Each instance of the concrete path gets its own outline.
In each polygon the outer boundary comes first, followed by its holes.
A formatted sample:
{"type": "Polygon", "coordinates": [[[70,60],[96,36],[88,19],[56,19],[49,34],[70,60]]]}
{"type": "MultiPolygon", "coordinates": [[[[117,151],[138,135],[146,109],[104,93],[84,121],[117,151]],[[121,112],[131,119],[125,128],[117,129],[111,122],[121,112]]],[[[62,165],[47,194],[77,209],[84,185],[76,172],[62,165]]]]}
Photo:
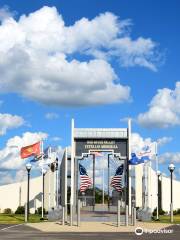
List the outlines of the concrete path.
{"type": "MultiPolygon", "coordinates": [[[[13,225],[5,226],[0,223],[0,240],[12,239],[23,240],[54,240],[58,239],[67,240],[150,240],[154,239],[159,240],[175,240],[179,239],[180,233],[180,226],[174,225],[169,226],[169,229],[173,232],[166,234],[160,233],[145,234],[145,233],[140,236],[137,235],[133,232],[102,232],[102,228],[100,232],[90,232],[90,228],[93,226],[86,227],[86,232],[73,232],[69,231],[62,232],[63,229],[58,224],[54,223],[43,223],[39,224],[39,229],[46,227],[46,231],[41,231],[34,228],[35,224],[37,228],[37,223],[33,223],[31,227],[26,224],[13,225]],[[52,233],[52,228],[53,224],[59,230],[52,233]]],[[[85,225],[79,228],[80,230],[85,229],[85,225]]],[[[154,224],[159,226],[164,227],[164,225],[154,224]]],[[[152,225],[148,227],[158,227],[151,224],[152,225]]],[[[146,225],[142,224],[141,226],[147,227],[146,225]]],[[[98,225],[96,226],[96,230],[100,226],[98,225]]],[[[73,230],[73,228],[69,227],[67,228],[73,230]]],[[[113,229],[118,228],[112,226],[113,229]]],[[[127,229],[130,227],[126,228],[127,229]]],[[[107,229],[107,225],[106,226],[107,229]]]]}
{"type": "Polygon", "coordinates": [[[116,223],[98,222],[81,222],[81,223],[80,227],[74,226],[70,226],[68,225],[62,226],[62,224],[58,222],[45,222],[41,223],[30,223],[26,225],[29,226],[41,231],[46,232],[134,232],[136,227],[140,227],[144,229],[155,230],[166,228],[172,226],[171,224],[155,223],[147,223],[139,222],[134,226],[127,226],[129,227],[123,226],[117,227],[116,223]]]}

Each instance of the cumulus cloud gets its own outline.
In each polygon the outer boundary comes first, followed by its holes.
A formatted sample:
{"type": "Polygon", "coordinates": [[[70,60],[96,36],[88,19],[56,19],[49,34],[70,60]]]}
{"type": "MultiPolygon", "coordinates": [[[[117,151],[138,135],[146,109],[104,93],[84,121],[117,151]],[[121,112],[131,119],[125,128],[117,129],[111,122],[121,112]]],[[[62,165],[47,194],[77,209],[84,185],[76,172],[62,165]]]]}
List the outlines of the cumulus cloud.
{"type": "Polygon", "coordinates": [[[142,151],[142,148],[147,145],[148,145],[148,146],[152,144],[153,142],[151,138],[144,138],[138,133],[132,133],[131,138],[131,148],[132,152],[136,152],[135,153],[142,151]]]}
{"type": "Polygon", "coordinates": [[[27,172],[25,168],[23,169],[22,169],[14,171],[8,171],[7,169],[2,171],[1,170],[0,168],[0,185],[10,184],[12,183],[25,181],[27,178],[27,172]]]}
{"type": "Polygon", "coordinates": [[[0,26],[0,92],[10,92],[17,93],[28,98],[45,104],[78,106],[119,102],[127,101],[130,96],[130,87],[121,85],[117,76],[111,64],[111,59],[114,58],[119,62],[121,66],[142,66],[156,71],[156,64],[153,59],[157,58],[156,54],[156,43],[151,40],[140,37],[134,40],[130,38],[128,29],[131,27],[131,20],[121,20],[112,13],[107,12],[98,16],[91,20],[84,17],[70,26],[66,26],[62,16],[57,11],[56,7],[44,7],[39,10],[32,13],[27,16],[23,14],[17,21],[11,17],[4,20],[0,26]]]}
{"type": "Polygon", "coordinates": [[[33,144],[34,143],[41,140],[42,139],[46,139],[48,135],[46,133],[40,132],[35,133],[27,132],[20,137],[21,136],[16,136],[8,140],[5,147],[4,148],[0,150],[0,169],[18,169],[25,164],[25,160],[22,160],[20,157],[20,151],[21,147],[33,144]]]}
{"type": "Polygon", "coordinates": [[[0,185],[2,185],[9,184],[14,182],[13,176],[11,175],[12,174],[6,171],[5,173],[5,171],[1,172],[0,170],[0,185]]]}
{"type": "Polygon", "coordinates": [[[157,140],[158,146],[162,146],[172,141],[174,139],[171,137],[165,137],[167,136],[160,138],[157,140]]]}
{"type": "Polygon", "coordinates": [[[165,153],[160,155],[158,159],[159,159],[159,163],[163,164],[164,163],[174,163],[172,164],[178,163],[176,164],[180,163],[180,152],[167,152],[165,153]]]}
{"type": "Polygon", "coordinates": [[[6,131],[10,129],[17,128],[25,124],[25,122],[23,118],[21,116],[8,114],[7,113],[5,114],[0,113],[0,135],[2,135],[6,134],[6,131]]]}
{"type": "Polygon", "coordinates": [[[5,7],[0,8],[0,22],[12,17],[17,13],[15,11],[11,12],[8,6],[3,6],[5,7]]]}
{"type": "Polygon", "coordinates": [[[180,124],[180,82],[177,82],[174,90],[167,88],[159,89],[157,93],[152,99],[149,105],[149,109],[148,111],[144,113],[140,113],[138,117],[138,121],[142,126],[154,128],[165,128],[173,126],[178,125],[180,124]]]}
{"type": "Polygon", "coordinates": [[[53,112],[48,112],[50,113],[46,113],[45,116],[46,119],[51,120],[59,118],[59,115],[58,114],[53,112]]]}

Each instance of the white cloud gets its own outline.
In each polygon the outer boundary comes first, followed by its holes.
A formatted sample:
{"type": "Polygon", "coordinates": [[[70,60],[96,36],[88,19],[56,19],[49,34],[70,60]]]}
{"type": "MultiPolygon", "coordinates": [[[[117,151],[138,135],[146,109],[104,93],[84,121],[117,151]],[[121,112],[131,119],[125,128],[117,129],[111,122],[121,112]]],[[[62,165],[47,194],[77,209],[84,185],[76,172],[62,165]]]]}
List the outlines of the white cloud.
{"type": "Polygon", "coordinates": [[[6,131],[10,129],[17,128],[25,124],[25,122],[23,118],[19,116],[15,115],[8,114],[4,114],[0,113],[0,135],[2,135],[6,134],[6,131]]]}
{"type": "Polygon", "coordinates": [[[1,168],[0,171],[0,185],[3,185],[12,183],[25,181],[27,178],[27,172],[25,168],[23,169],[22,169],[15,171],[11,171],[5,170],[7,171],[1,171],[1,168]]]}
{"type": "Polygon", "coordinates": [[[0,185],[2,185],[9,184],[14,182],[14,180],[11,174],[11,173],[3,171],[2,173],[0,170],[0,185]]]}
{"type": "Polygon", "coordinates": [[[133,66],[137,65],[146,67],[154,71],[157,71],[156,64],[155,65],[156,60],[158,62],[157,55],[154,51],[155,51],[156,45],[151,39],[145,39],[141,37],[140,36],[137,40],[133,40],[129,37],[125,37],[123,38],[114,40],[111,44],[113,50],[111,50],[111,54],[114,55],[119,56],[119,61],[121,65],[126,67],[133,66]],[[156,59],[155,58],[156,55],[156,59]]]}
{"type": "Polygon", "coordinates": [[[56,136],[54,137],[53,138],[52,136],[51,141],[55,141],[55,142],[63,140],[61,139],[63,138],[56,136]]]}
{"type": "Polygon", "coordinates": [[[4,7],[0,8],[0,22],[12,17],[17,13],[15,11],[11,12],[9,9],[9,7],[5,5],[4,7]]]}
{"type": "Polygon", "coordinates": [[[158,146],[162,146],[172,141],[174,139],[171,137],[164,137],[160,138],[157,140],[158,146]]]}
{"type": "Polygon", "coordinates": [[[144,113],[140,113],[138,117],[138,120],[139,124],[144,125],[142,126],[149,127],[166,128],[171,126],[178,125],[180,124],[180,82],[177,82],[174,90],[168,89],[170,88],[159,89],[157,93],[152,99],[149,105],[150,106],[148,111],[144,113]]]}
{"type": "Polygon", "coordinates": [[[167,152],[162,154],[157,158],[159,159],[159,163],[163,164],[164,163],[170,163],[177,164],[175,163],[179,164],[180,162],[180,152],[167,152]]]}
{"type": "Polygon", "coordinates": [[[0,26],[0,91],[17,93],[28,98],[45,104],[58,105],[72,105],[70,106],[101,104],[128,101],[130,96],[130,87],[119,84],[119,80],[110,63],[111,58],[115,58],[119,61],[121,66],[142,66],[156,71],[156,65],[153,60],[156,56],[155,50],[156,44],[152,40],[141,37],[135,40],[130,39],[128,28],[131,26],[130,20],[119,20],[117,16],[108,12],[100,15],[91,20],[84,17],[70,26],[66,26],[61,15],[57,11],[55,7],[44,7],[26,16],[24,15],[17,21],[11,17],[4,20],[0,26]],[[89,60],[83,61],[74,58],[78,55],[82,57],[88,55],[89,60]]]}
{"type": "Polygon", "coordinates": [[[153,142],[151,138],[144,138],[138,133],[132,133],[131,138],[131,148],[132,152],[136,152],[135,153],[142,151],[142,148],[147,145],[151,145],[153,142]]]}
{"type": "Polygon", "coordinates": [[[46,133],[40,132],[35,133],[27,132],[23,134],[22,137],[18,136],[11,138],[7,141],[6,146],[2,149],[0,151],[0,169],[19,169],[25,164],[25,160],[20,158],[20,151],[21,147],[33,144],[34,143],[41,140],[42,139],[46,139],[48,135],[46,133]]]}
{"type": "Polygon", "coordinates": [[[45,118],[49,120],[58,119],[59,117],[59,115],[58,114],[53,112],[50,112],[45,114],[45,118]]]}

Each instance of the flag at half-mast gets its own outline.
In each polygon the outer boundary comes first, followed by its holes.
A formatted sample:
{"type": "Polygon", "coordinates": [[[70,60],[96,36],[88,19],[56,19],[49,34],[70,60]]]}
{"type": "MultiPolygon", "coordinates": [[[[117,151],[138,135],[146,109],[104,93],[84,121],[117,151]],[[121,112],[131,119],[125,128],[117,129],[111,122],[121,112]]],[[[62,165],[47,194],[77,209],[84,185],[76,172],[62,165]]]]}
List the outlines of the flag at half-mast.
{"type": "Polygon", "coordinates": [[[80,180],[81,181],[80,184],[80,192],[85,192],[86,189],[92,185],[92,183],[91,179],[88,175],[86,170],[85,167],[80,164],[79,164],[80,180]]]}
{"type": "Polygon", "coordinates": [[[40,155],[41,151],[40,142],[37,142],[37,143],[27,146],[21,148],[20,154],[22,159],[27,158],[31,156],[35,156],[40,155]]]}

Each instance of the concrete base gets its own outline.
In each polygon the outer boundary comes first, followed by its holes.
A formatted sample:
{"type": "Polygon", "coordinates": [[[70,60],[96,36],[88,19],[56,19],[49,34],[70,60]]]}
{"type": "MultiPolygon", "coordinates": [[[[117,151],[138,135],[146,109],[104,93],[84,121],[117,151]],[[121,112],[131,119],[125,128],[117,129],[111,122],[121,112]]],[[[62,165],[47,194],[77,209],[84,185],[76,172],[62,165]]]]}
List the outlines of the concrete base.
{"type": "Polygon", "coordinates": [[[62,207],[58,207],[60,208],[50,209],[48,212],[48,220],[51,221],[62,220],[63,214],[63,212],[62,207]]]}
{"type": "Polygon", "coordinates": [[[147,209],[142,209],[137,211],[137,216],[139,220],[144,221],[150,221],[152,217],[152,213],[150,208],[145,208],[147,209]]]}

